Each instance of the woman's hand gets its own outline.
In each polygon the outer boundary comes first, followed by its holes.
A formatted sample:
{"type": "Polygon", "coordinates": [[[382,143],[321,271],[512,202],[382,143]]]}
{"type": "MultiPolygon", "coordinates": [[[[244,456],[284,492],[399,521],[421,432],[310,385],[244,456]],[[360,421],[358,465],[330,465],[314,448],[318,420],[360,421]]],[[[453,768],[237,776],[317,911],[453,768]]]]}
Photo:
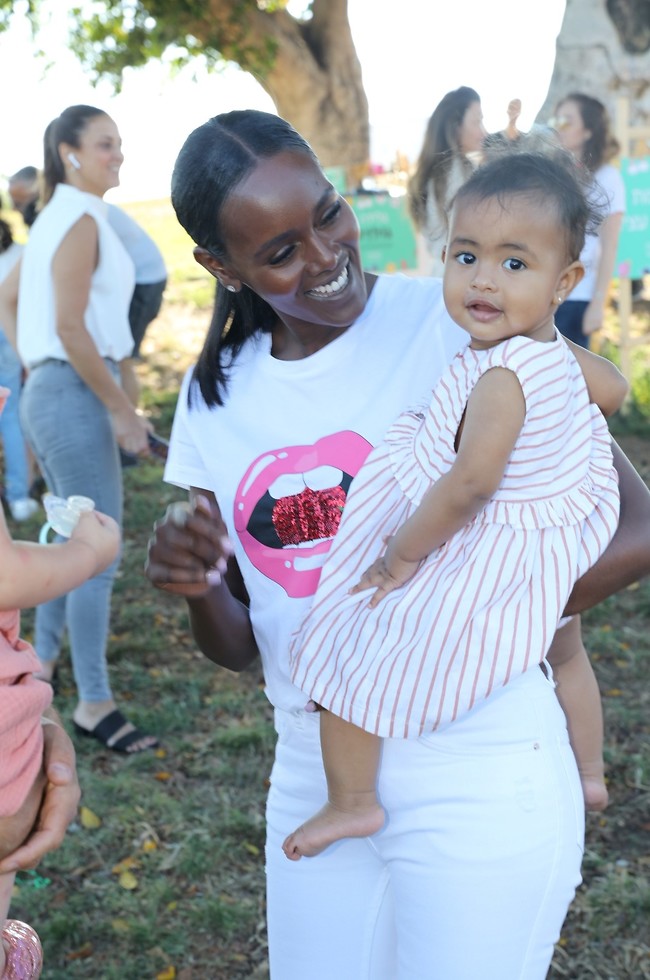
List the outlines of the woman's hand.
{"type": "Polygon", "coordinates": [[[45,854],[59,846],[64,838],[67,828],[76,815],[81,794],[77,778],[75,754],[72,742],[61,725],[55,712],[51,710],[45,714],[57,723],[43,725],[44,746],[43,763],[47,779],[42,805],[32,833],[20,848],[0,862],[0,874],[35,868],[45,854]]]}
{"type": "Polygon", "coordinates": [[[396,589],[400,588],[410,580],[421,565],[420,561],[407,561],[399,557],[395,552],[394,538],[388,537],[386,541],[387,547],[385,553],[370,566],[362,575],[358,583],[350,589],[350,594],[355,594],[375,587],[375,591],[369,603],[369,608],[374,608],[387,595],[396,589]]]}
{"type": "Polygon", "coordinates": [[[134,455],[149,455],[150,451],[148,441],[148,434],[153,432],[153,426],[148,420],[137,412],[130,402],[125,399],[124,403],[110,412],[114,433],[119,446],[124,452],[134,455]]]}
{"type": "Polygon", "coordinates": [[[211,492],[192,487],[190,502],[172,504],[161,521],[156,523],[153,535],[149,542],[145,573],[156,587],[183,597],[188,601],[190,626],[198,648],[216,664],[238,673],[256,660],[259,653],[248,610],[248,595],[239,569],[233,556],[233,549],[216,500],[211,492]]]}
{"type": "Polygon", "coordinates": [[[227,560],[233,553],[233,548],[217,507],[205,496],[198,494],[189,502],[181,502],[170,505],[162,519],[155,524],[153,535],[149,542],[145,573],[155,586],[186,598],[199,598],[208,594],[212,587],[219,584],[227,568],[227,560]]]}

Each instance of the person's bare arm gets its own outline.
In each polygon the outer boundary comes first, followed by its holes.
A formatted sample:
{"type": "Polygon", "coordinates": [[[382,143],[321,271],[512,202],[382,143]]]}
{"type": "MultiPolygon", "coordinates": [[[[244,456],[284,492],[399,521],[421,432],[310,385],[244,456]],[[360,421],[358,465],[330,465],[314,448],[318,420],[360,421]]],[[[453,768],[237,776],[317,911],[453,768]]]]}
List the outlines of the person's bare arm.
{"type": "Polygon", "coordinates": [[[591,401],[598,406],[603,414],[607,417],[620,409],[629,391],[629,385],[624,376],[612,362],[570,341],[566,341],[571,349],[579,364],[585,379],[589,395],[591,401]]]}
{"type": "Polygon", "coordinates": [[[0,327],[14,349],[16,349],[16,328],[19,286],[21,261],[20,258],[0,285],[0,327]]]}
{"type": "Polygon", "coordinates": [[[453,466],[425,494],[415,512],[393,537],[395,554],[405,561],[420,561],[441,545],[477,515],[491,498],[502,481],[506,466],[522,427],[525,415],[525,402],[519,381],[511,371],[499,367],[486,372],[476,385],[467,403],[461,439],[453,466]]]}
{"type": "Polygon", "coordinates": [[[150,427],[146,420],[139,416],[127,395],[113,377],[85,326],[85,313],[88,306],[92,276],[97,263],[98,239],[96,222],[88,215],[83,215],[65,236],[55,254],[52,265],[56,312],[56,325],[57,333],[70,362],[82,379],[101,401],[110,413],[118,443],[127,453],[148,453],[147,433],[150,427]]]}
{"type": "Polygon", "coordinates": [[[575,585],[565,611],[566,616],[582,612],[649,574],[650,570],[650,491],[616,442],[612,441],[614,463],[618,472],[621,504],[618,528],[608,547],[598,561],[575,585]]]}
{"type": "Polygon", "coordinates": [[[248,611],[248,599],[237,563],[232,556],[225,527],[214,494],[192,487],[189,503],[177,503],[170,506],[162,520],[156,523],[149,545],[145,572],[156,587],[185,598],[188,604],[191,628],[198,647],[213,662],[234,671],[241,671],[251,664],[259,654],[248,611]]]}
{"type": "Polygon", "coordinates": [[[74,747],[70,738],[63,728],[59,717],[54,709],[48,709],[44,716],[55,724],[45,724],[43,728],[44,744],[43,763],[47,781],[42,805],[34,828],[28,839],[12,854],[0,861],[0,874],[34,868],[46,854],[60,845],[65,835],[67,828],[76,815],[81,793],[77,777],[74,747]]]}
{"type": "Polygon", "coordinates": [[[521,134],[517,127],[517,122],[521,112],[522,104],[520,99],[516,98],[509,101],[507,109],[508,123],[504,132],[508,140],[512,141],[516,141],[521,134]]]}
{"type": "Polygon", "coordinates": [[[350,592],[355,593],[376,586],[370,605],[375,606],[384,596],[410,579],[421,561],[447,541],[459,530],[473,519],[492,497],[500,484],[525,418],[525,402],[520,383],[512,371],[495,367],[482,376],[472,392],[467,404],[460,442],[453,466],[427,490],[415,512],[388,541],[385,552],[364,574],[350,592]]]}
{"type": "Polygon", "coordinates": [[[46,545],[28,541],[15,541],[11,538],[3,516],[0,512],[0,609],[23,609],[38,605],[69,592],[109,565],[118,554],[120,540],[119,529],[115,521],[105,515],[94,512],[81,515],[78,525],[69,540],[46,545]]]}
{"type": "Polygon", "coordinates": [[[609,288],[613,274],[623,216],[622,211],[606,216],[599,229],[599,236],[601,249],[593,295],[585,311],[582,327],[583,333],[588,336],[602,327],[609,288]]]}

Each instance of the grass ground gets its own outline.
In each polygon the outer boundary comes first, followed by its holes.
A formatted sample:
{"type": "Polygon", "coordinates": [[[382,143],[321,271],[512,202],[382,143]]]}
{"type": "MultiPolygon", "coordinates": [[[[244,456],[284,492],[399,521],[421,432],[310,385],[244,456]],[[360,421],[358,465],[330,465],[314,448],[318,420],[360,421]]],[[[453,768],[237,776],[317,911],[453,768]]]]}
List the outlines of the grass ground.
{"type": "MultiPolygon", "coordinates": [[[[163,484],[160,465],[146,462],[125,471],[126,511],[123,564],[116,586],[109,656],[117,699],[141,727],[160,736],[162,750],[133,758],[115,757],[87,739],[77,742],[83,808],[60,850],[48,856],[36,873],[20,875],[11,914],[33,922],[43,937],[46,962],[43,980],[262,980],[267,977],[264,914],[264,805],[274,741],[270,712],[258,667],[238,676],[217,669],[194,651],[182,603],[151,588],[141,572],[151,524],[180,492],[163,484]]],[[[603,694],[607,739],[606,751],[611,805],[603,815],[589,816],[583,883],[565,924],[550,976],[555,980],[643,980],[650,975],[650,581],[608,600],[585,617],[585,634],[603,694]]],[[[197,351],[208,320],[213,285],[190,257],[189,243],[170,218],[167,203],[129,209],[155,234],[165,253],[171,273],[164,311],[144,341],[145,364],[140,368],[144,404],[161,434],[168,436],[180,378],[197,351]]],[[[624,423],[617,423],[618,440],[650,483],[650,447],[644,400],[624,423]]],[[[74,703],[74,689],[67,655],[62,662],[62,691],[56,703],[68,724],[74,703]]],[[[636,314],[635,331],[650,332],[650,312],[641,307],[636,314]]],[[[21,526],[21,536],[36,537],[37,520],[21,526]]],[[[615,317],[607,330],[615,344],[615,317]]],[[[640,387],[645,383],[645,365],[640,365],[640,387]]],[[[23,619],[28,633],[32,616],[23,619]]]]}

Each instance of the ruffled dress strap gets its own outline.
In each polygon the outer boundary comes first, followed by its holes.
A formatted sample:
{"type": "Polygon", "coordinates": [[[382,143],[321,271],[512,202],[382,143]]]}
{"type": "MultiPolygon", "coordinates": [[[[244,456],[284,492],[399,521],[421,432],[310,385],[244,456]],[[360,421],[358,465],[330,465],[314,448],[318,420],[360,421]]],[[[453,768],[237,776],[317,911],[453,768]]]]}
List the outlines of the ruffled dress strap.
{"type": "Polygon", "coordinates": [[[475,350],[469,347],[456,356],[437,385],[427,410],[413,409],[400,416],[387,433],[386,441],[394,474],[404,493],[417,504],[430,485],[452,467],[456,457],[455,440],[468,399],[481,376],[493,368],[505,368],[517,376],[525,399],[526,413],[522,430],[495,495],[475,520],[531,529],[579,523],[591,514],[601,496],[611,492],[613,472],[610,435],[603,417],[596,405],[591,404],[581,369],[565,341],[557,331],[555,341],[543,343],[519,335],[487,350],[475,350]]]}

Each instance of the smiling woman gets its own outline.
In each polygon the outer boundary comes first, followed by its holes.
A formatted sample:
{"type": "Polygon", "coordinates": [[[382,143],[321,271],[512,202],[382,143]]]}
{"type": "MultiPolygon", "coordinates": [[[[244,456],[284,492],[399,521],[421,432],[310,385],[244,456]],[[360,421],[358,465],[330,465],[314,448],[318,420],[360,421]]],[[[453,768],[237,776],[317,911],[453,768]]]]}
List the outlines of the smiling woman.
{"type": "MultiPolygon", "coordinates": [[[[70,106],[48,125],[44,138],[44,206],[32,227],[20,266],[8,286],[9,316],[16,331],[18,352],[29,373],[21,398],[21,422],[50,492],[63,499],[79,494],[94,499],[97,509],[122,523],[122,487],[118,445],[127,451],[148,453],[148,423],[139,416],[121,386],[119,363],[130,355],[133,342],[127,314],[134,284],[134,266],[108,221],[103,194],[119,183],[119,172],[123,159],[120,136],[115,122],[100,109],[85,105],[70,106]]],[[[108,681],[106,655],[112,587],[117,565],[116,560],[99,575],[60,598],[37,606],[35,644],[45,680],[52,680],[67,625],[79,698],[74,714],[75,728],[82,734],[91,735],[115,751],[136,752],[156,744],[156,740],[138,733],[117,709],[108,681]]]]}
{"type": "MultiPolygon", "coordinates": [[[[157,586],[188,600],[192,631],[201,650],[217,664],[239,672],[261,655],[267,694],[275,709],[278,739],[267,809],[267,904],[271,976],[280,980],[421,977],[435,969],[449,980],[483,975],[486,958],[502,980],[543,978],[578,877],[582,831],[580,786],[556,692],[537,665],[518,676],[440,733],[384,740],[378,789],[391,817],[379,835],[344,839],[312,859],[286,861],[281,842],[319,808],[327,793],[320,751],[320,712],[309,711],[308,696],[292,680],[289,652],[292,636],[307,611],[362,461],[400,411],[424,400],[467,339],[445,310],[440,280],[362,273],[358,228],[304,140],[284,119],[249,110],[215,116],[188,136],[173,171],[173,202],[179,219],[196,244],[196,257],[219,281],[215,314],[196,368],[188,372],[178,399],[165,478],[189,490],[189,501],[174,504],[153,531],[146,572],[157,586]],[[520,786],[535,804],[522,807],[520,786]]],[[[371,545],[361,526],[357,559],[361,561],[371,545]]]]}
{"type": "Polygon", "coordinates": [[[359,227],[351,207],[336,191],[320,169],[308,155],[285,152],[261,161],[233,192],[221,214],[223,233],[229,242],[227,256],[218,260],[206,249],[196,248],[195,256],[223,285],[233,286],[236,294],[245,285],[274,309],[288,327],[276,340],[275,356],[285,360],[299,359],[317,351],[332,339],[331,329],[344,330],[354,321],[365,304],[367,289],[358,251],[359,227]],[[268,187],[283,187],[287,193],[280,196],[268,193],[268,187]],[[255,224],[251,223],[251,201],[255,201],[255,224]],[[290,208],[279,208],[280,201],[291,200],[290,208]]]}

